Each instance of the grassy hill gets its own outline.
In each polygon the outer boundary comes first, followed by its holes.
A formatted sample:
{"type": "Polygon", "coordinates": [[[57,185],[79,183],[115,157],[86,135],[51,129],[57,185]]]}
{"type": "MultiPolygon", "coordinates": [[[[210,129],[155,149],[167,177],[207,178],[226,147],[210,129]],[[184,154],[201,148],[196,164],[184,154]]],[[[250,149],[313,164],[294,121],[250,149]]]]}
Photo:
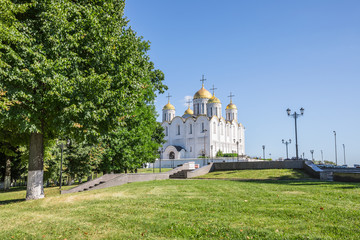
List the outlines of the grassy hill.
{"type": "Polygon", "coordinates": [[[208,173],[208,174],[197,177],[197,178],[202,179],[221,179],[244,180],[308,180],[313,179],[302,170],[286,169],[260,169],[258,170],[247,170],[217,171],[208,173]]]}
{"type": "Polygon", "coordinates": [[[360,239],[360,184],[356,183],[322,182],[314,180],[223,181],[217,180],[163,180],[157,181],[132,183],[116,187],[67,195],[59,195],[57,188],[46,188],[46,199],[32,201],[21,201],[25,196],[25,190],[20,190],[0,194],[0,239],[148,239],[360,239]]]}

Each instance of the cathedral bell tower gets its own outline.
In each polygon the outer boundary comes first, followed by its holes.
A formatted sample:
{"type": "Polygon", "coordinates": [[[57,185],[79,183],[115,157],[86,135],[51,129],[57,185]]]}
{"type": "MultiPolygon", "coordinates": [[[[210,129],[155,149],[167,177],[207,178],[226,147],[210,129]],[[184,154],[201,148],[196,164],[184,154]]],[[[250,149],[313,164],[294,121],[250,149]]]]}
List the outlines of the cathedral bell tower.
{"type": "Polygon", "coordinates": [[[212,97],[208,100],[207,105],[207,116],[211,118],[213,116],[218,116],[216,117],[221,118],[221,114],[222,110],[221,108],[221,104],[220,100],[216,97],[215,96],[215,91],[216,89],[213,85],[213,88],[209,90],[213,90],[213,92],[212,97]]]}
{"type": "Polygon", "coordinates": [[[230,102],[227,106],[225,112],[226,110],[226,119],[227,121],[231,121],[235,120],[237,123],[237,109],[236,105],[232,103],[232,97],[234,97],[230,91],[230,96],[227,97],[230,97],[230,102]]]}
{"type": "Polygon", "coordinates": [[[202,81],[202,88],[198,91],[195,94],[193,98],[193,103],[194,115],[206,115],[207,113],[207,104],[209,100],[212,96],[210,92],[204,88],[204,81],[206,81],[206,79],[204,79],[204,75],[203,75],[201,80],[199,81],[202,81]]]}
{"type": "Polygon", "coordinates": [[[163,107],[162,112],[162,120],[163,122],[167,121],[170,122],[175,116],[175,108],[170,102],[170,97],[171,97],[169,93],[167,97],[168,99],[168,103],[163,107]]]}

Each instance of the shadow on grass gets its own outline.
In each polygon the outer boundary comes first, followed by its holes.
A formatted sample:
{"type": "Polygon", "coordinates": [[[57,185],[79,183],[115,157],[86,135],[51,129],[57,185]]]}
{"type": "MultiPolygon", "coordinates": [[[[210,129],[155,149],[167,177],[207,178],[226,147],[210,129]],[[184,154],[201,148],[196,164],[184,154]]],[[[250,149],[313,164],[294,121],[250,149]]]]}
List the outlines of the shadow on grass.
{"type": "Polygon", "coordinates": [[[353,189],[360,188],[360,184],[355,184],[352,186],[342,186],[336,187],[339,189],[353,189]],[[355,185],[357,186],[354,186],[355,185]]]}
{"type": "Polygon", "coordinates": [[[0,201],[0,205],[3,205],[15,203],[22,202],[26,200],[25,198],[21,198],[23,199],[18,199],[6,200],[0,201]]]}
{"type": "MultiPolygon", "coordinates": [[[[301,186],[309,186],[332,185],[341,185],[334,188],[343,189],[353,189],[360,188],[360,183],[339,182],[337,181],[322,181],[318,179],[314,178],[312,179],[296,179],[282,180],[276,179],[278,180],[260,179],[217,179],[220,180],[227,180],[237,182],[246,182],[266,184],[288,185],[301,186]]],[[[215,180],[213,179],[208,179],[211,180],[215,180]]]]}
{"type": "Polygon", "coordinates": [[[26,189],[26,186],[19,186],[17,187],[11,187],[9,190],[5,191],[1,190],[3,191],[0,191],[0,193],[14,192],[27,190],[26,189]]]}

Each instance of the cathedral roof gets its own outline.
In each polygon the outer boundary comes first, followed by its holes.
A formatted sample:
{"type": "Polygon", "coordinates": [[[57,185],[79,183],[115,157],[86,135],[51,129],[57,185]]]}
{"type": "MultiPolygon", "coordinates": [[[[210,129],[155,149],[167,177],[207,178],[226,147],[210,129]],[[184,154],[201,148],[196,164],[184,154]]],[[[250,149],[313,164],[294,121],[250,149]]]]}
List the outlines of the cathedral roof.
{"type": "Polygon", "coordinates": [[[169,101],[163,108],[163,110],[175,110],[175,108],[169,101]]]}
{"type": "Polygon", "coordinates": [[[220,100],[216,97],[214,96],[216,95],[213,95],[208,102],[209,103],[221,103],[220,100]]]}
{"type": "Polygon", "coordinates": [[[231,102],[229,102],[231,103],[227,105],[226,109],[237,109],[236,105],[231,102]]]}
{"type": "Polygon", "coordinates": [[[193,115],[194,114],[193,110],[189,109],[191,108],[189,106],[188,108],[184,113],[184,115],[189,114],[189,115],[193,115]]]}
{"type": "Polygon", "coordinates": [[[212,98],[212,94],[207,90],[203,87],[205,86],[203,84],[202,87],[199,91],[198,90],[195,94],[193,98],[196,99],[200,99],[205,98],[209,99],[212,98]]]}

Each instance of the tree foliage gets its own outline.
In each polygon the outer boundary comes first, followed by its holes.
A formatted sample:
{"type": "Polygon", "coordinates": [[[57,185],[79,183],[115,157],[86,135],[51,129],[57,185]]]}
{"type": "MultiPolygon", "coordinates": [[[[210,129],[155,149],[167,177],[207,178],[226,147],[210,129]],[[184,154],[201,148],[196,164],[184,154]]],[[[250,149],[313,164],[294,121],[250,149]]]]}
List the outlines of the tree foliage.
{"type": "MultiPolygon", "coordinates": [[[[0,114],[0,125],[22,135],[25,140],[30,139],[29,156],[29,171],[43,171],[43,146],[48,140],[67,135],[80,142],[85,139],[95,141],[101,136],[114,130],[123,131],[121,127],[134,120],[133,114],[136,108],[153,102],[156,92],[163,92],[165,86],[161,83],[164,77],[162,72],[155,69],[147,54],[149,42],[144,41],[130,28],[124,14],[125,1],[121,0],[102,0],[74,1],[70,0],[54,1],[13,1],[1,0],[0,15],[1,30],[7,37],[0,37],[0,88],[2,107],[0,114]]],[[[31,179],[27,183],[35,181],[31,179]]]]}
{"type": "Polygon", "coordinates": [[[159,157],[158,150],[164,139],[163,129],[160,123],[156,122],[155,115],[155,109],[153,105],[142,104],[142,106],[138,106],[130,119],[126,120],[125,126],[120,127],[108,134],[104,141],[106,148],[103,157],[103,161],[101,165],[101,169],[106,172],[125,172],[129,171],[132,172],[138,168],[142,167],[145,163],[152,162],[158,157],[159,157]]]}

